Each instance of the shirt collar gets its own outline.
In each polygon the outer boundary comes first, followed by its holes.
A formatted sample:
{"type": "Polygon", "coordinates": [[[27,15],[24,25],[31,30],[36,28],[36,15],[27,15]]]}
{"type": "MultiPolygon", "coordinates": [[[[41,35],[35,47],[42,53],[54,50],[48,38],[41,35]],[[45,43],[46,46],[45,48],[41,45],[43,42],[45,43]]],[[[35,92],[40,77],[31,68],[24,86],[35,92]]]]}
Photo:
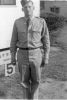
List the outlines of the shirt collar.
{"type": "MultiPolygon", "coordinates": [[[[33,15],[30,19],[31,22],[34,18],[34,17],[33,15]]],[[[25,17],[26,22],[27,20],[29,19],[25,17]]]]}

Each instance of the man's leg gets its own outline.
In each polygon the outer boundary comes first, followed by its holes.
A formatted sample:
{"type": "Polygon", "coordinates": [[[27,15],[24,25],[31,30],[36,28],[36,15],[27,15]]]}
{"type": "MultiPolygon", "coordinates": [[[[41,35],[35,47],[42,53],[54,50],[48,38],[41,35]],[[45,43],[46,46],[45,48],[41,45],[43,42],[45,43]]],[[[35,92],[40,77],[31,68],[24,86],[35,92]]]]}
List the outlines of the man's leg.
{"type": "MultiPolygon", "coordinates": [[[[40,78],[41,77],[40,66],[35,66],[35,64],[33,62],[31,65],[31,98],[34,99],[38,99],[39,91],[40,78]],[[37,67],[37,68],[36,69],[36,67],[37,67]]],[[[39,65],[39,64],[38,63],[38,65],[39,65]]]]}
{"type": "Polygon", "coordinates": [[[29,98],[30,90],[30,83],[29,85],[30,75],[29,64],[28,64],[26,55],[24,55],[22,54],[26,52],[20,51],[19,51],[17,56],[18,60],[18,67],[20,75],[20,83],[23,89],[23,95],[24,97],[22,98],[27,99],[29,98]]]}
{"type": "MultiPolygon", "coordinates": [[[[31,68],[31,97],[32,99],[38,99],[38,95],[39,95],[39,84],[40,84],[40,79],[41,79],[41,70],[40,70],[41,62],[42,62],[42,55],[40,50],[38,50],[35,52],[35,55],[33,55],[33,57],[31,57],[31,59],[30,59],[30,68],[31,68]]],[[[33,53],[34,53],[34,52],[33,53]]]]}

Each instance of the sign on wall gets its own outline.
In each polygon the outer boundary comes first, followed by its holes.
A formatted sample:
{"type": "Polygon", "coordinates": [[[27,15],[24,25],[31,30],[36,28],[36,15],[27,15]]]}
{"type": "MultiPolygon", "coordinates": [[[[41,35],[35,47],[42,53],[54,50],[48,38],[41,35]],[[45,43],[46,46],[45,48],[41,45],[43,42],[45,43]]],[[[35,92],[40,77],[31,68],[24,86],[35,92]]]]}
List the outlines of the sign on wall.
{"type": "Polygon", "coordinates": [[[10,63],[9,61],[6,65],[5,63],[5,76],[12,76],[10,75],[15,74],[15,66],[10,63]]]}
{"type": "Polygon", "coordinates": [[[11,58],[10,51],[8,50],[4,50],[6,51],[1,51],[0,54],[0,68],[3,69],[1,68],[5,69],[5,76],[10,76],[15,73],[15,66],[11,65],[11,58]]]}

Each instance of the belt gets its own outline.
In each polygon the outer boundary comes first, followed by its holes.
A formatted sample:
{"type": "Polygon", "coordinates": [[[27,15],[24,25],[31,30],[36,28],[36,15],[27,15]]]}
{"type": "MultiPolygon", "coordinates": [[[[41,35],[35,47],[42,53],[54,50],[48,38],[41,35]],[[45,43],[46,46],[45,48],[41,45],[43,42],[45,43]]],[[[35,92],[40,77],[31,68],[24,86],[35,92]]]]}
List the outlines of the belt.
{"type": "Polygon", "coordinates": [[[36,48],[18,48],[21,50],[32,50],[40,48],[41,48],[43,47],[38,47],[36,48]]]}

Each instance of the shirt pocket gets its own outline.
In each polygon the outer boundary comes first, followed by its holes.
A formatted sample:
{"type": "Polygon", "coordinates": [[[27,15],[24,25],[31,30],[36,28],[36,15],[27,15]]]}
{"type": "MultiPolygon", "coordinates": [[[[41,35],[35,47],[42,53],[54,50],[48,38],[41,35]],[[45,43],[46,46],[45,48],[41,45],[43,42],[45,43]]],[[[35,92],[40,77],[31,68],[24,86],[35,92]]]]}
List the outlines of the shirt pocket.
{"type": "Polygon", "coordinates": [[[32,41],[37,42],[39,42],[41,38],[41,33],[40,29],[34,28],[32,30],[32,41]]]}
{"type": "Polygon", "coordinates": [[[27,40],[26,31],[22,31],[18,33],[18,38],[20,42],[23,42],[27,40]]]}

